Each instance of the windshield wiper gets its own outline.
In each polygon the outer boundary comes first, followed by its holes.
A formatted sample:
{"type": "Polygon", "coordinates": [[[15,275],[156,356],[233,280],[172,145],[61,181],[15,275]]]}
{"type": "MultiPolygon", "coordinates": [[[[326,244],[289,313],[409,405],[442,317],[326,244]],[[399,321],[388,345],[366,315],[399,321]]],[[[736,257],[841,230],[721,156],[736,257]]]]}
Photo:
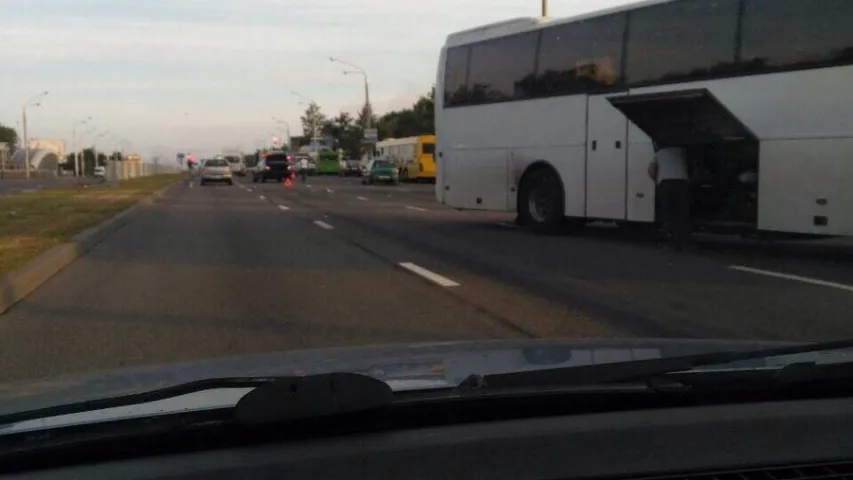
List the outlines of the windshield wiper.
{"type": "Polygon", "coordinates": [[[301,377],[287,376],[217,378],[195,381],[144,392],[49,407],[0,416],[0,425],[118,407],[137,405],[215,389],[229,389],[254,388],[239,400],[235,407],[237,419],[250,424],[265,423],[364,410],[390,404],[393,400],[393,391],[385,382],[365,375],[350,373],[329,373],[301,377]]]}
{"type": "Polygon", "coordinates": [[[471,375],[457,386],[455,392],[459,394],[499,392],[506,392],[515,389],[532,390],[559,387],[572,387],[642,382],[671,373],[682,372],[701,367],[723,365],[734,362],[789,355],[853,348],[853,339],[838,341],[790,346],[774,348],[744,351],[732,351],[709,354],[610,363],[486,375],[471,375]]]}

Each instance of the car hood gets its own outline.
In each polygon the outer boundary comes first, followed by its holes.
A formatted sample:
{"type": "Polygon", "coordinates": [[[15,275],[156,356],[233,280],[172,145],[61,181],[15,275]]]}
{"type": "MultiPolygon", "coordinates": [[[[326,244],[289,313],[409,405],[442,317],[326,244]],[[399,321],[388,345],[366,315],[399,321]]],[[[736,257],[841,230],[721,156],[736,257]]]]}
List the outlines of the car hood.
{"type": "MultiPolygon", "coordinates": [[[[363,373],[388,382],[396,391],[456,385],[471,374],[490,374],[701,354],[725,351],[769,348],[792,343],[739,341],[659,340],[519,340],[505,341],[428,343],[392,346],[304,350],[212,359],[203,361],[131,368],[0,385],[0,415],[53,406],[147,391],[203,379],[233,377],[297,376],[335,372],[352,372],[363,373]]],[[[233,405],[232,398],[225,394],[225,405],[233,405]]],[[[210,397],[204,401],[218,403],[210,397]]]]}

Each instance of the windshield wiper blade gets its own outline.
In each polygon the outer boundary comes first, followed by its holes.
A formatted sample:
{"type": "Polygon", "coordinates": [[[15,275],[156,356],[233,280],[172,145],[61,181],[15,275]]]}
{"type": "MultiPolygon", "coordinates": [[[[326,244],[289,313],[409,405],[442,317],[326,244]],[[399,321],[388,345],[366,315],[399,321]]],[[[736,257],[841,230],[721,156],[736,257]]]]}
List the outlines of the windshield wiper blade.
{"type": "Polygon", "coordinates": [[[24,411],[0,416],[0,424],[4,424],[63,415],[67,415],[109,408],[129,406],[173,398],[179,396],[214,389],[243,388],[251,388],[277,381],[287,380],[294,377],[228,377],[204,379],[137,393],[108,397],[24,411]]]}
{"type": "Polygon", "coordinates": [[[252,388],[235,406],[238,420],[251,424],[264,423],[361,410],[390,404],[393,400],[393,391],[385,382],[365,375],[350,373],[333,373],[304,376],[234,377],[205,379],[138,393],[117,396],[31,410],[0,416],[0,424],[7,424],[118,407],[138,405],[210,390],[252,388]]]}
{"type": "Polygon", "coordinates": [[[462,394],[507,391],[514,389],[528,390],[542,388],[583,386],[646,381],[652,378],[675,372],[685,371],[700,367],[729,364],[733,362],[789,355],[853,348],[853,339],[837,341],[797,345],[765,349],[742,351],[731,351],[709,354],[619,362],[486,375],[471,375],[457,386],[456,392],[462,394]]]}
{"type": "Polygon", "coordinates": [[[256,425],[364,411],[389,405],[394,401],[393,391],[389,385],[381,380],[367,375],[352,373],[331,373],[314,375],[269,383],[258,387],[243,396],[236,405],[236,417],[239,422],[246,425],[256,425]]]}

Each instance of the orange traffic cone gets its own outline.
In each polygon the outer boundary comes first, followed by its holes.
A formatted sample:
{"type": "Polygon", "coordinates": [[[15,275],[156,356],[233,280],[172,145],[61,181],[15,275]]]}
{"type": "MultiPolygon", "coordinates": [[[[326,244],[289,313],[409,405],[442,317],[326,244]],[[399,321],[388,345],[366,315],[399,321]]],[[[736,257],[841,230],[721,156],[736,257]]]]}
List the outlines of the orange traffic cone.
{"type": "Polygon", "coordinates": [[[292,188],[293,184],[291,180],[290,176],[286,176],[288,177],[285,177],[284,186],[287,188],[292,188]]]}

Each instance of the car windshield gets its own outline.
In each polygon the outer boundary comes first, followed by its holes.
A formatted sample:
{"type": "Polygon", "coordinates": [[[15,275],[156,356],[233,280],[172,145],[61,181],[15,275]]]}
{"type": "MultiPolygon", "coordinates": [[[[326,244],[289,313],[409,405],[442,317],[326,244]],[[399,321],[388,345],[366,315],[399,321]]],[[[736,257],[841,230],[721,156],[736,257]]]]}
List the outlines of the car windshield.
{"type": "Polygon", "coordinates": [[[659,359],[793,343],[853,339],[853,0],[599,0],[409,2],[374,0],[356,8],[342,1],[9,0],[0,12],[0,413],[199,380],[338,371],[366,373],[403,388],[457,384],[471,375],[659,359]]]}

